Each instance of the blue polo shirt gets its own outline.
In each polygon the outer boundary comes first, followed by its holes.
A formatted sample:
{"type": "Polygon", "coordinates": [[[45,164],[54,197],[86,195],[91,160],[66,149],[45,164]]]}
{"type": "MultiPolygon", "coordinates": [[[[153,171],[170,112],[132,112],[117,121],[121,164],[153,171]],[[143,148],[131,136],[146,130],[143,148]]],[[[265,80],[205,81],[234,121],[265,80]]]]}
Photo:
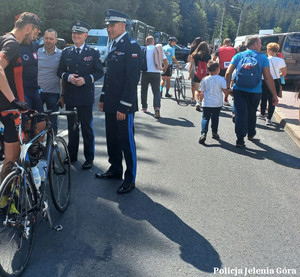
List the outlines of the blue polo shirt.
{"type": "MultiPolygon", "coordinates": [[[[262,75],[262,72],[263,68],[268,67],[270,67],[269,61],[266,55],[255,50],[250,49],[246,51],[241,53],[236,54],[232,59],[230,63],[231,64],[232,64],[236,67],[241,59],[246,55],[251,53],[260,54],[256,56],[256,58],[258,62],[260,70],[260,74],[262,75]]],[[[262,93],[262,78],[259,83],[256,87],[251,88],[238,86],[234,83],[233,89],[236,90],[240,90],[253,93],[262,93]]]]}

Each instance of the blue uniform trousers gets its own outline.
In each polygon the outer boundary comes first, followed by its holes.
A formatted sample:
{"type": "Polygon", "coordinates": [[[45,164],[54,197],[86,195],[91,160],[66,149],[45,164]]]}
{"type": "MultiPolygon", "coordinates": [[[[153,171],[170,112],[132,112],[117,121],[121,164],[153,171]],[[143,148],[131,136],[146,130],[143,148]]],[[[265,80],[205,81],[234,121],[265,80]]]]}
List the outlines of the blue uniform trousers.
{"type": "MultiPolygon", "coordinates": [[[[93,126],[93,105],[89,105],[87,106],[76,106],[78,117],[78,119],[81,126],[82,135],[84,144],[84,155],[86,161],[94,161],[95,145],[93,126]]],[[[72,116],[68,116],[68,138],[69,136],[68,148],[71,160],[76,160],[78,152],[79,144],[79,128],[73,129],[74,125],[74,119],[72,116]]],[[[66,105],[66,110],[74,110],[75,106],[66,105]]]]}
{"type": "Polygon", "coordinates": [[[126,165],[126,169],[125,173],[124,182],[130,183],[135,182],[136,174],[137,163],[136,156],[136,148],[134,138],[134,114],[127,114],[125,120],[119,121],[116,118],[116,113],[105,113],[106,130],[107,148],[109,159],[110,166],[109,171],[120,175],[123,173],[122,160],[123,154],[125,159],[126,165]]]}

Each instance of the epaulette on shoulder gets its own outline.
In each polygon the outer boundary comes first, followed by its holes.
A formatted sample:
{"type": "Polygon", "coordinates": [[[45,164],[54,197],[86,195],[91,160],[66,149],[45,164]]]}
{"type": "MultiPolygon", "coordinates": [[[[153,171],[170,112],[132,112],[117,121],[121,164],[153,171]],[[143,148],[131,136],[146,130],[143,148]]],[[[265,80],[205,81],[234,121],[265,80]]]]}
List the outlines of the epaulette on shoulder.
{"type": "Polygon", "coordinates": [[[133,37],[130,37],[130,43],[133,44],[138,43],[133,37]]]}
{"type": "Polygon", "coordinates": [[[65,50],[70,50],[75,46],[72,45],[71,46],[67,46],[67,47],[63,49],[65,50]]]}

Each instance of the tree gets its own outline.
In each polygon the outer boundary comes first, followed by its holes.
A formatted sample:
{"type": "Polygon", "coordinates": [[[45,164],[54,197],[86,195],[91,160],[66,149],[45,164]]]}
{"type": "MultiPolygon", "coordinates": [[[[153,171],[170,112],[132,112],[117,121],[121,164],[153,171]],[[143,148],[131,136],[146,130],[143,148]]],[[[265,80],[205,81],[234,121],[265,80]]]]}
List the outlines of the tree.
{"type": "Polygon", "coordinates": [[[281,27],[275,27],[274,29],[274,33],[282,33],[282,31],[281,27]]]}

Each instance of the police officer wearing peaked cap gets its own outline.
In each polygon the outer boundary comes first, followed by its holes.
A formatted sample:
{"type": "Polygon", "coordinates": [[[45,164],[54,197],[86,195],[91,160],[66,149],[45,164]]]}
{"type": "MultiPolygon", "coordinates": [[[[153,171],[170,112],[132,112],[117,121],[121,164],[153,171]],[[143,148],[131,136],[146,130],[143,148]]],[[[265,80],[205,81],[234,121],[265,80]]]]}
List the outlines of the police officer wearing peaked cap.
{"type": "Polygon", "coordinates": [[[140,78],[141,62],[141,49],[139,45],[125,30],[126,21],[129,15],[113,10],[105,10],[107,30],[109,38],[113,40],[109,48],[109,53],[107,59],[107,69],[105,75],[101,96],[99,102],[99,109],[105,113],[107,148],[110,166],[108,170],[104,173],[97,173],[95,177],[104,179],[113,178],[121,179],[123,176],[122,160],[124,155],[126,163],[126,169],[123,181],[117,192],[119,194],[129,193],[135,186],[137,162],[136,155],[136,148],[134,138],[134,114],[137,110],[137,86],[140,78]]]}
{"type": "MultiPolygon", "coordinates": [[[[85,161],[82,166],[82,169],[90,169],[93,165],[95,144],[93,126],[93,115],[94,93],[95,88],[94,83],[103,76],[103,69],[99,52],[93,48],[89,47],[85,42],[88,35],[88,32],[91,27],[83,21],[78,20],[73,22],[72,27],[72,39],[75,44],[63,50],[58,69],[57,74],[63,81],[65,85],[65,88],[60,101],[62,105],[66,104],[66,110],[72,110],[77,109],[78,118],[81,125],[82,134],[84,145],[84,151],[85,161]]],[[[75,162],[77,159],[79,144],[79,128],[73,131],[74,119],[68,116],[68,125],[69,141],[68,146],[71,162],[75,162]]]]}

